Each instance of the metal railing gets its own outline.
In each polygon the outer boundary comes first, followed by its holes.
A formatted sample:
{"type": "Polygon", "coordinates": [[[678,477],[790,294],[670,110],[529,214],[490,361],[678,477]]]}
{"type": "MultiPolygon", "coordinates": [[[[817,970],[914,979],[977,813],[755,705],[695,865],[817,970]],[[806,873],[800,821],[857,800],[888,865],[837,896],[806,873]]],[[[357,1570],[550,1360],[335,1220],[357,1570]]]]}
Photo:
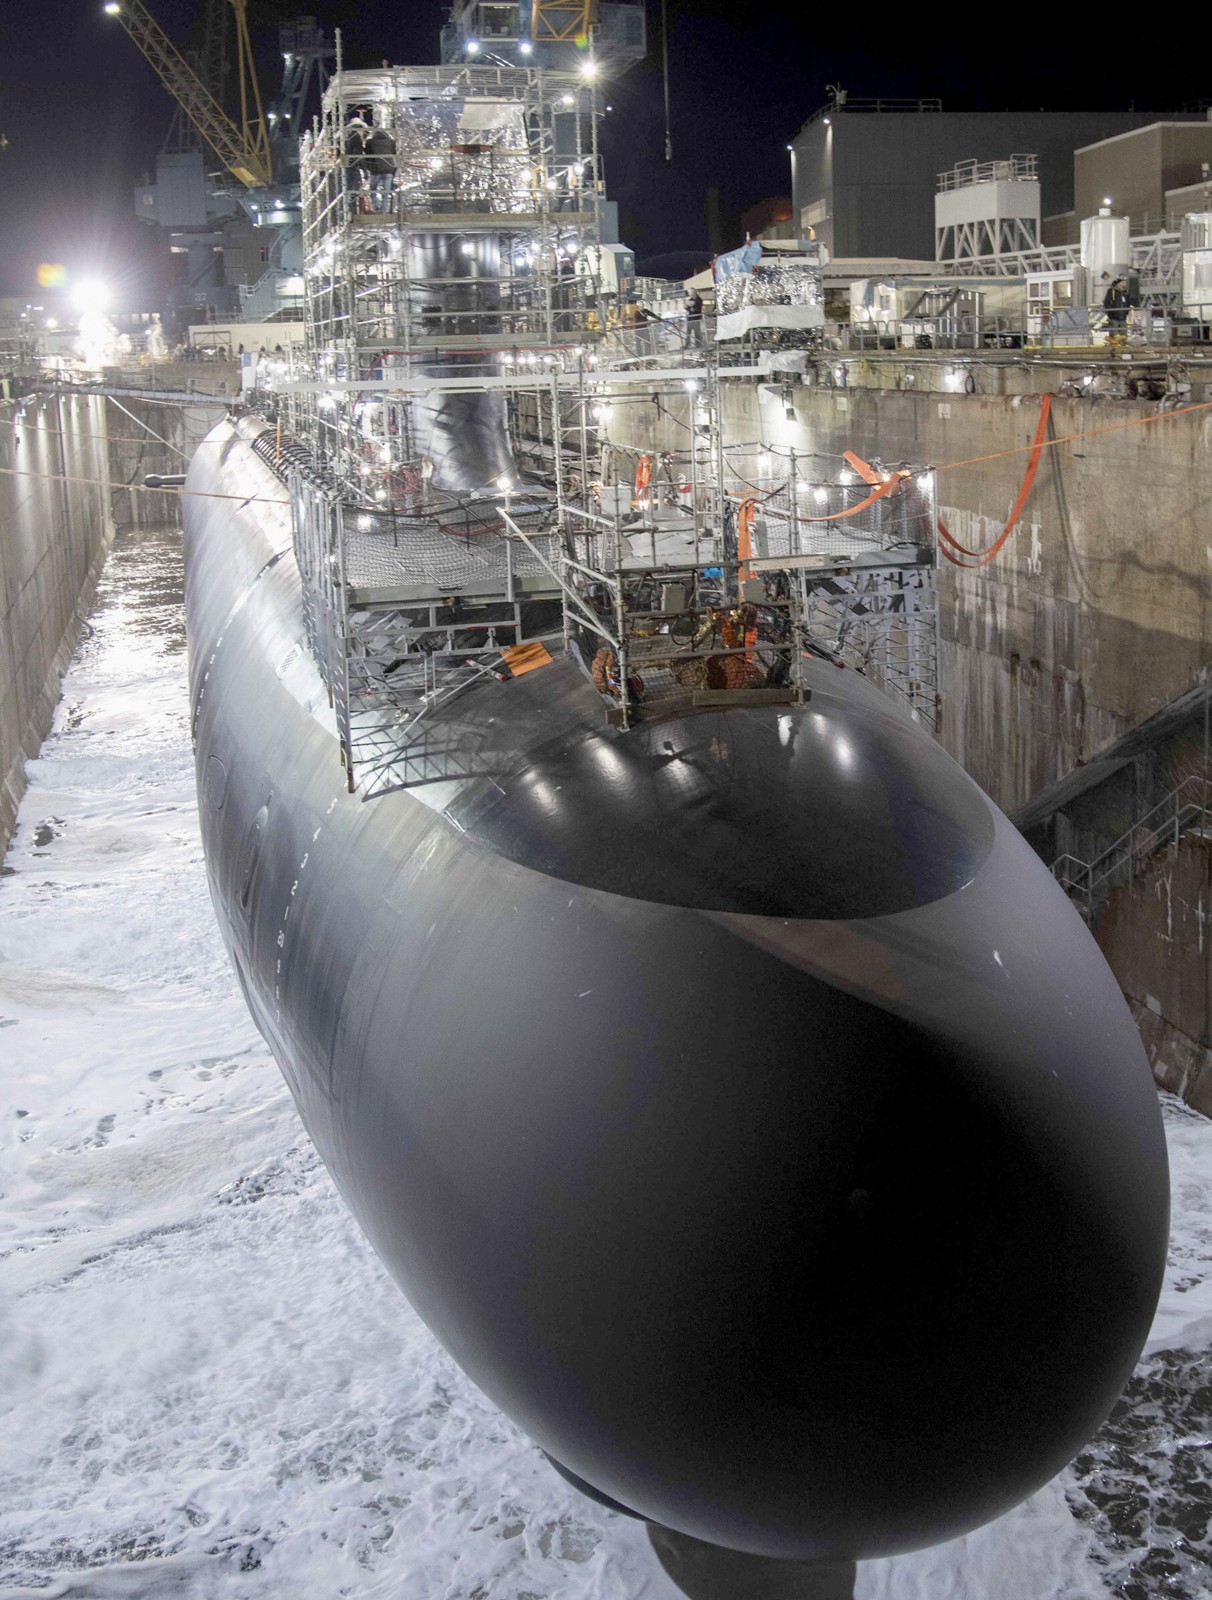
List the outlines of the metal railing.
{"type": "Polygon", "coordinates": [[[854,97],[843,91],[808,117],[809,123],[840,113],[853,112],[866,114],[897,113],[937,113],[943,111],[942,99],[932,97],[918,98],[890,97],[868,98],[854,97]]]}
{"type": "Polygon", "coordinates": [[[1212,783],[1203,776],[1189,776],[1175,787],[1090,863],[1065,852],[1051,864],[1052,874],[1088,915],[1115,889],[1126,885],[1158,850],[1177,843],[1184,834],[1207,825],[1212,808],[1212,783]]]}
{"type": "MultiPolygon", "coordinates": [[[[700,319],[698,329],[692,328],[685,319],[658,318],[646,323],[608,329],[595,348],[596,364],[601,371],[656,359],[667,363],[671,356],[680,361],[687,351],[695,348],[695,334],[705,340],[715,335],[702,330],[707,319],[700,319]]],[[[714,319],[710,319],[710,330],[714,329],[714,319]]]]}
{"type": "Polygon", "coordinates": [[[937,175],[938,192],[946,192],[969,187],[979,183],[995,181],[1025,181],[1038,179],[1037,157],[1033,154],[1012,154],[1008,159],[979,162],[974,159],[957,163],[953,168],[937,175]]]}
{"type": "Polygon", "coordinates": [[[1046,246],[982,256],[968,256],[951,259],[943,258],[937,262],[938,270],[949,275],[1002,278],[1019,277],[1042,272],[1063,271],[1080,264],[1080,247],[1076,245],[1046,246]]]}
{"type": "Polygon", "coordinates": [[[975,313],[948,313],[936,318],[920,315],[898,320],[872,319],[866,323],[848,325],[843,334],[846,348],[854,350],[916,349],[921,350],[999,349],[1020,348],[1028,341],[1025,314],[1013,316],[975,313]]]}

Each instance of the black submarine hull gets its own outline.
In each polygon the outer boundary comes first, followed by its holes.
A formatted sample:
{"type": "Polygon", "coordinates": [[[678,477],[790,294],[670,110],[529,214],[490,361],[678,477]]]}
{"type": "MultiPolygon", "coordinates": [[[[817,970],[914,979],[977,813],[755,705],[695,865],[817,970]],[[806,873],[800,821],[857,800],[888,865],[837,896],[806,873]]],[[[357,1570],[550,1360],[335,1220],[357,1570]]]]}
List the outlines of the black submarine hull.
{"type": "Polygon", "coordinates": [[[1007,1509],[1061,1469],[1111,1409],[1146,1336],[1162,1278],[1168,1221],[1168,1167],[1155,1093],[1129,1012],[1087,929],[1021,837],[941,749],[852,674],[814,665],[809,705],[718,710],[625,734],[606,730],[594,691],[571,660],[478,691],[469,709],[516,758],[509,773],[364,801],[348,795],[324,687],[306,649],[284,487],[227,424],[197,451],[184,499],[191,690],[203,837],[216,913],[250,1005],[342,1196],[418,1313],[473,1380],[573,1476],[637,1514],[698,1539],[762,1555],[830,1559],[887,1555],[952,1537],[1007,1509]]]}

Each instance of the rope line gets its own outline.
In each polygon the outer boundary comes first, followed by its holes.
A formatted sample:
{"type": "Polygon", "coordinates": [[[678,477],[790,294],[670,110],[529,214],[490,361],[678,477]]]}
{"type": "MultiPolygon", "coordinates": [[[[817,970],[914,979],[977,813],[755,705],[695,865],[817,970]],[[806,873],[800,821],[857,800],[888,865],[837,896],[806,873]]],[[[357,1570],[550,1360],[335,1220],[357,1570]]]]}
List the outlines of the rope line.
{"type": "MultiPolygon", "coordinates": [[[[1095,429],[1081,431],[1044,441],[1042,448],[1049,448],[1134,427],[1148,425],[1180,416],[1212,410],[1212,400],[1137,418],[1095,429]]],[[[930,471],[944,472],[1033,451],[1037,447],[1032,444],[918,470],[922,472],[930,471]]],[[[1051,394],[1042,397],[1051,402],[1051,394]]]]}
{"type": "MultiPolygon", "coordinates": [[[[825,517],[797,517],[797,522],[828,522],[851,517],[897,489],[905,478],[931,472],[942,473],[1027,453],[1030,459],[1010,520],[992,547],[984,552],[969,551],[939,523],[939,533],[944,542],[943,553],[958,566],[969,566],[966,561],[957,561],[952,551],[985,565],[997,553],[1017,521],[1033,484],[1044,450],[1119,431],[1212,410],[1212,400],[1048,439],[1042,437],[1051,410],[1052,394],[1041,396],[1041,418],[1032,444],[921,468],[913,472],[898,471],[876,488],[874,492],[856,505],[825,517]]],[[[127,486],[134,493],[167,494],[234,501],[244,504],[260,503],[286,506],[288,500],[259,496],[245,496],[180,488],[159,488],[67,474],[38,472],[27,469],[0,467],[2,475],[90,485],[111,490],[127,486]]],[[[142,403],[183,406],[182,400],[154,400],[140,395],[142,403]]],[[[35,429],[55,436],[67,430],[35,429]]],[[[208,402],[210,397],[198,396],[199,401],[208,402]]]]}
{"type": "Polygon", "coordinates": [[[145,430],[145,432],[179,456],[188,463],[190,458],[185,452],[158,433],[112,396],[109,396],[111,402],[127,417],[145,430]]]}
{"type": "Polygon", "coordinates": [[[36,472],[25,469],[0,467],[0,474],[17,477],[33,478],[66,483],[75,483],[99,487],[109,490],[128,489],[132,492],[154,494],[168,494],[180,497],[207,498],[234,501],[242,505],[257,503],[284,506],[290,504],[289,500],[255,495],[250,496],[210,491],[189,490],[182,487],[157,487],[133,484],[127,485],[118,480],[98,479],[71,474],[36,472]]]}

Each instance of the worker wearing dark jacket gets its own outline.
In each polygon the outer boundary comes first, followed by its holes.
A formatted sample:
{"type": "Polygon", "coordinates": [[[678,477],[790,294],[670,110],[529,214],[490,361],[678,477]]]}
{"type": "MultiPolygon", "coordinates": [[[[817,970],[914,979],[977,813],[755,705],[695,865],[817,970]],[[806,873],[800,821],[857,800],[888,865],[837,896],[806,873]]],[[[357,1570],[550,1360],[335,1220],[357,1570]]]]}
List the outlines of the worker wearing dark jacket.
{"type": "Polygon", "coordinates": [[[688,296],[686,313],[687,325],[687,341],[689,346],[696,347],[701,344],[701,337],[703,310],[703,301],[701,295],[696,291],[692,291],[688,296]]]}
{"type": "Polygon", "coordinates": [[[1117,277],[1106,291],[1103,302],[1107,317],[1109,335],[1118,337],[1123,335],[1131,303],[1126,280],[1122,277],[1117,277]]]}
{"type": "Polygon", "coordinates": [[[388,131],[378,126],[370,130],[366,143],[365,165],[368,175],[373,209],[380,213],[389,211],[391,207],[396,152],[394,140],[388,131]]]}

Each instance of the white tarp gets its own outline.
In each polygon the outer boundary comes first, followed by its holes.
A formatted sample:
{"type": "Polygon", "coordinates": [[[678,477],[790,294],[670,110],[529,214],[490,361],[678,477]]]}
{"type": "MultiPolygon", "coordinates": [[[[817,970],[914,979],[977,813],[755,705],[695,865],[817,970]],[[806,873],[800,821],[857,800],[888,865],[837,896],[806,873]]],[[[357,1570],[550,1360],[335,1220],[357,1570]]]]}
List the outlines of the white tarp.
{"type": "Polygon", "coordinates": [[[824,308],[819,305],[750,305],[717,318],[715,334],[717,342],[736,339],[751,331],[761,329],[809,329],[824,326],[824,308]]]}

